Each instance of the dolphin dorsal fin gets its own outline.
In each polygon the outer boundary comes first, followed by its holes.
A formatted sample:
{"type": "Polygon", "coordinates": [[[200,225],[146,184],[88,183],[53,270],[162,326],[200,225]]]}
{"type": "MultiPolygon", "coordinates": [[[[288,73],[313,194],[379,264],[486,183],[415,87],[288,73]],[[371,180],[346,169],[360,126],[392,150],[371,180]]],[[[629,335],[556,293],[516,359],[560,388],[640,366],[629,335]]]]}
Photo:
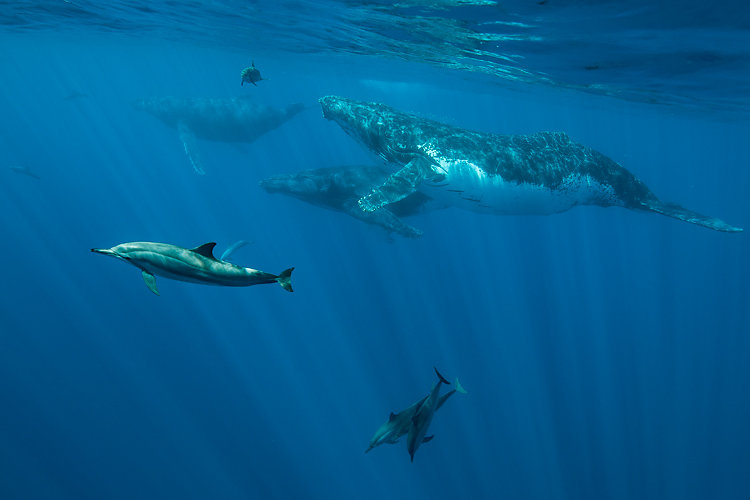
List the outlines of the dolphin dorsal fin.
{"type": "Polygon", "coordinates": [[[216,260],[213,254],[213,250],[216,245],[216,242],[209,242],[190,250],[201,255],[207,258],[216,260]]]}

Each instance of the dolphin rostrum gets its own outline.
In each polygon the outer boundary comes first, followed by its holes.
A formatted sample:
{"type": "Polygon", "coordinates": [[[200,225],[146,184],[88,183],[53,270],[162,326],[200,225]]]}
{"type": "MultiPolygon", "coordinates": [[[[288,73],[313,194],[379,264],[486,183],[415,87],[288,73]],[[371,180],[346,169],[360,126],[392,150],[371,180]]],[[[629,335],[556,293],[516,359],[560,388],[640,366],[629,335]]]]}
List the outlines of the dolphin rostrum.
{"type": "MultiPolygon", "coordinates": [[[[404,410],[398,413],[391,413],[387,421],[380,426],[371,439],[368,448],[364,451],[367,453],[376,447],[384,443],[391,444],[397,443],[401,437],[407,434],[413,422],[414,417],[423,404],[431,395],[427,395],[404,410]]],[[[466,394],[466,392],[459,382],[458,378],[455,378],[455,388],[439,398],[435,412],[456,392],[466,394]]],[[[432,437],[425,437],[422,442],[428,442],[432,437]]]]}
{"type": "Polygon", "coordinates": [[[500,135],[470,131],[401,112],[382,104],[363,102],[334,96],[320,98],[324,117],[334,121],[373,152],[396,167],[397,171],[359,200],[360,207],[368,213],[402,199],[418,189],[434,198],[475,211],[501,215],[550,214],[564,211],[578,205],[620,206],[631,209],[654,212],[719,231],[736,232],[743,230],[716,218],[702,215],[677,205],[659,200],[644,183],[619,164],[597,151],[574,142],[563,132],[544,132],[528,135],[500,135]]]}
{"type": "Polygon", "coordinates": [[[93,252],[112,256],[129,263],[141,270],[145,284],[154,294],[159,295],[155,280],[156,275],[176,280],[210,285],[238,287],[272,283],[276,282],[289,292],[293,291],[291,284],[291,274],[294,268],[289,268],[276,275],[248,268],[238,266],[229,262],[216,259],[212,254],[216,243],[207,243],[192,249],[184,248],[169,244],[150,242],[131,242],[121,244],[109,249],[90,249],[93,252]]]}
{"type": "Polygon", "coordinates": [[[255,102],[247,98],[194,98],[164,97],[138,100],[135,103],[136,108],[144,110],[158,118],[169,127],[177,129],[185,151],[195,171],[200,174],[205,174],[196,143],[196,138],[214,141],[251,143],[262,135],[280,126],[304,109],[304,104],[293,104],[282,109],[278,109],[255,102]]]}
{"type": "Polygon", "coordinates": [[[294,173],[274,176],[261,181],[260,186],[269,193],[280,193],[297,198],[308,203],[332,210],[342,212],[366,223],[382,227],[389,233],[395,233],[408,238],[416,238],[421,236],[421,231],[403,222],[400,217],[414,215],[428,210],[440,208],[425,194],[416,192],[390,205],[371,212],[362,211],[357,203],[359,199],[367,194],[373,187],[382,183],[388,178],[389,172],[385,167],[372,165],[353,165],[349,166],[329,167],[301,171],[294,173]]]}

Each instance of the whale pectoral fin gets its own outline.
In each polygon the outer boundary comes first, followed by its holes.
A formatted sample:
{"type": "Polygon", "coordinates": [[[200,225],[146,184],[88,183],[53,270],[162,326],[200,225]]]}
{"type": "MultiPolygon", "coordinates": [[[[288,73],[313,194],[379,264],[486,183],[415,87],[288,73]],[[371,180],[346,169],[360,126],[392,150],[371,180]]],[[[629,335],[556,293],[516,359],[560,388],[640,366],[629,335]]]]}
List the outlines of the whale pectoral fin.
{"type": "Polygon", "coordinates": [[[732,226],[720,219],[700,214],[687,209],[677,204],[661,202],[660,200],[648,200],[641,202],[641,207],[644,209],[691,223],[719,231],[728,232],[742,232],[742,228],[732,226]]]}
{"type": "Polygon", "coordinates": [[[372,212],[388,204],[396,202],[405,198],[416,191],[417,186],[423,181],[431,170],[428,160],[418,157],[412,160],[399,170],[393,174],[381,185],[373,189],[371,193],[361,198],[358,203],[361,209],[367,212],[372,212]]]}
{"type": "Polygon", "coordinates": [[[153,274],[146,272],[148,271],[142,270],[142,276],[144,281],[149,290],[158,296],[159,294],[156,284],[155,277],[153,274]]]}
{"type": "Polygon", "coordinates": [[[364,211],[357,205],[345,207],[347,213],[353,217],[368,223],[380,226],[390,233],[396,233],[409,238],[420,238],[423,234],[421,230],[407,224],[390,211],[385,208],[381,208],[374,211],[364,211]]]}
{"type": "Polygon", "coordinates": [[[203,168],[198,151],[197,142],[194,132],[183,122],[181,120],[177,125],[178,133],[186,154],[196,172],[201,175],[205,175],[205,171],[203,168]]]}
{"type": "Polygon", "coordinates": [[[432,436],[427,436],[423,439],[422,443],[426,443],[430,441],[434,438],[434,435],[430,435],[432,436]]]}

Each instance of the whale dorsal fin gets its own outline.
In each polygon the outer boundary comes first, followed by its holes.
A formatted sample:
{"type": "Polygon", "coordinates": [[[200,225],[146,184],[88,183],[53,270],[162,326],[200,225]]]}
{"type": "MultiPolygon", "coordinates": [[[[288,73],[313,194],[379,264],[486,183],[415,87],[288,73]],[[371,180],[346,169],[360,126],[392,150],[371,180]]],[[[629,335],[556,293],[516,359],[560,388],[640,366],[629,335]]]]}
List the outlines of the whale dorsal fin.
{"type": "Polygon", "coordinates": [[[392,412],[391,412],[389,416],[389,422],[393,421],[394,419],[395,417],[396,419],[396,414],[392,412]]]}
{"type": "Polygon", "coordinates": [[[207,258],[216,260],[212,253],[214,248],[217,244],[214,242],[209,242],[190,250],[201,255],[207,258]]]}

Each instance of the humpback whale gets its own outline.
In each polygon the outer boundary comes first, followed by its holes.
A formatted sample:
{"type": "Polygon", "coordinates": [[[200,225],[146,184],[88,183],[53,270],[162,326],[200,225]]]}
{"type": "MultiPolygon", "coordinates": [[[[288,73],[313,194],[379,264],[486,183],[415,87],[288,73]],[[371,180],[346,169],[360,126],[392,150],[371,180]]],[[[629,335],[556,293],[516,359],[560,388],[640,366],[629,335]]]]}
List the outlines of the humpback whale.
{"type": "Polygon", "coordinates": [[[177,130],[186,153],[195,171],[201,175],[205,173],[196,144],[196,138],[214,141],[251,143],[260,136],[280,126],[304,109],[304,105],[299,103],[290,105],[282,109],[278,109],[257,103],[248,98],[196,98],[162,97],[163,98],[140,99],[135,102],[136,108],[146,111],[158,118],[166,125],[177,130]]]}
{"type": "MultiPolygon", "coordinates": [[[[414,418],[418,411],[429,397],[431,395],[427,395],[404,410],[398,413],[391,413],[387,421],[380,426],[371,439],[368,448],[364,451],[367,453],[376,447],[384,443],[391,444],[397,443],[400,438],[408,433],[414,418]]],[[[466,392],[460,384],[457,377],[455,380],[455,388],[439,398],[435,411],[436,411],[456,392],[466,394],[466,392]]],[[[424,437],[423,442],[429,441],[433,437],[424,437]]]]}
{"type": "Polygon", "coordinates": [[[501,135],[471,131],[401,112],[380,103],[362,102],[336,96],[327,96],[320,99],[324,117],[337,123],[347,133],[373,152],[397,168],[386,181],[376,186],[358,201],[360,207],[368,213],[402,199],[418,189],[449,204],[475,211],[502,215],[551,214],[565,211],[577,205],[620,206],[630,209],[657,213],[719,231],[736,232],[743,230],[716,218],[699,214],[675,204],[661,201],[644,183],[623,167],[603,154],[573,141],[563,132],[542,132],[529,135],[501,135]]]}
{"type": "Polygon", "coordinates": [[[400,218],[440,207],[433,203],[430,197],[417,191],[394,203],[370,212],[362,211],[357,204],[359,199],[367,194],[373,187],[382,183],[388,178],[389,172],[384,166],[352,165],[305,170],[290,174],[279,175],[267,178],[260,182],[260,186],[269,193],[279,193],[294,197],[311,204],[347,214],[366,223],[382,227],[389,233],[395,233],[408,238],[416,238],[422,235],[421,231],[403,222],[400,218]]]}
{"type": "Polygon", "coordinates": [[[154,294],[159,295],[155,280],[156,275],[180,281],[221,286],[249,286],[261,284],[277,283],[289,292],[293,291],[291,284],[291,274],[294,268],[289,268],[276,275],[240,266],[215,258],[212,253],[216,243],[209,242],[192,249],[184,248],[170,244],[150,242],[131,242],[121,244],[108,249],[91,248],[91,252],[107,255],[120,259],[140,269],[145,283],[154,294]]]}

